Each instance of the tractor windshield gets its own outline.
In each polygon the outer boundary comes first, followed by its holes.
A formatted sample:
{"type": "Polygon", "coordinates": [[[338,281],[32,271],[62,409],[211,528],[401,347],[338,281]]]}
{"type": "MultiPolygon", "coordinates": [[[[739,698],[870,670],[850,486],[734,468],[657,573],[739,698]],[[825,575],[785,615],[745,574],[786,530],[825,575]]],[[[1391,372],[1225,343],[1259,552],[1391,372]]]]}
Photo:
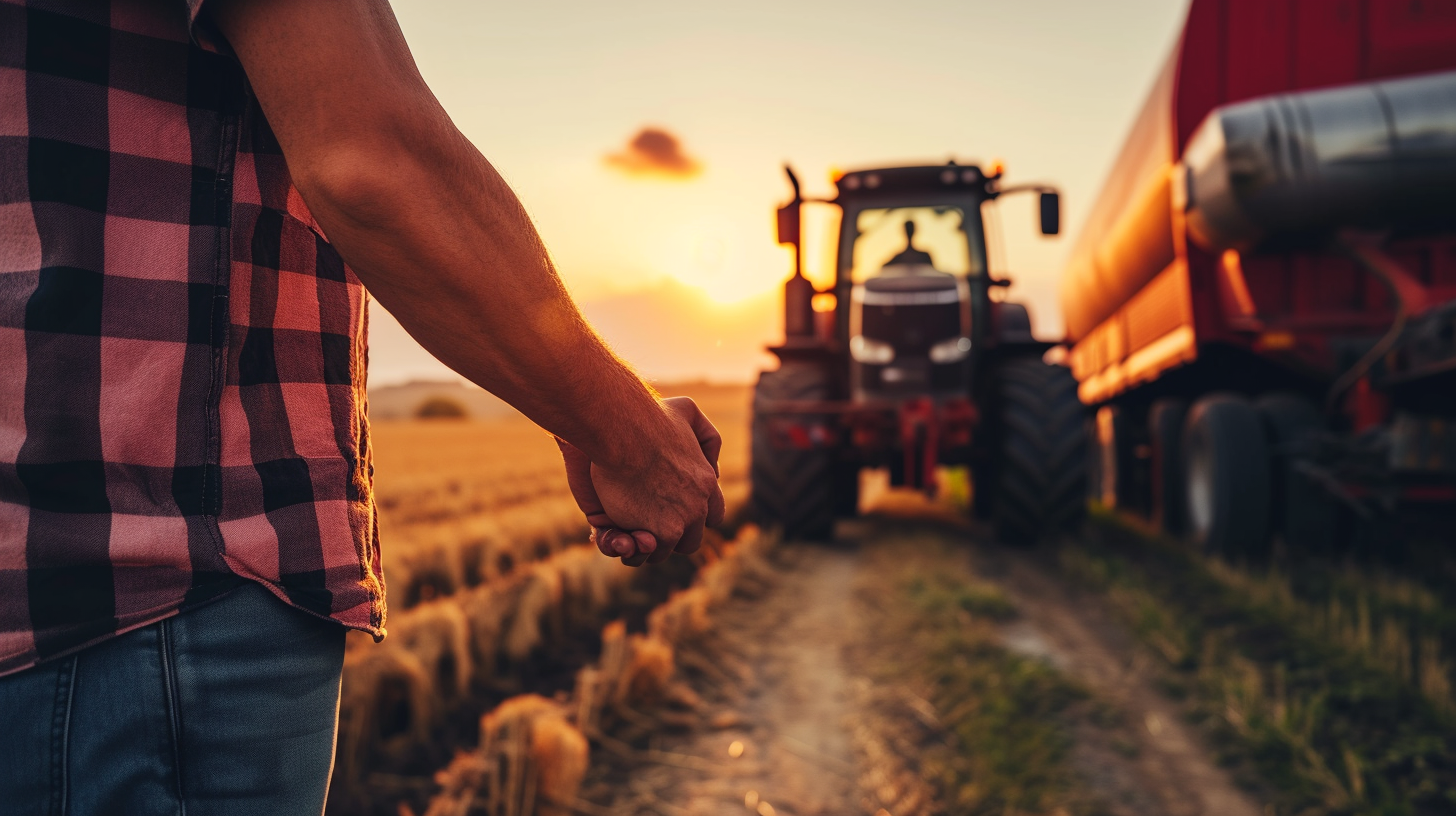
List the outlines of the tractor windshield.
{"type": "Polygon", "coordinates": [[[855,236],[852,251],[851,281],[858,283],[873,277],[940,273],[958,275],[981,274],[980,261],[984,254],[971,244],[975,239],[964,229],[965,213],[957,206],[913,206],[861,209],[854,216],[855,236]]]}

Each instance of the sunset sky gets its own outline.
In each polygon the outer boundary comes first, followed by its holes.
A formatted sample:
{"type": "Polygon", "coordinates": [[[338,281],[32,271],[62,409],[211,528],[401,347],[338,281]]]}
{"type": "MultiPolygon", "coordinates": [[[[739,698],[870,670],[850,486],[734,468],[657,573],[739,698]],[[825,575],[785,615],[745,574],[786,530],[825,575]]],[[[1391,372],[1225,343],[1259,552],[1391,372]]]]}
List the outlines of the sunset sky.
{"type": "MultiPolygon", "coordinates": [[[[1010,295],[1030,304],[1039,334],[1059,336],[1055,285],[1067,253],[1154,76],[1174,43],[1186,6],[1185,0],[888,2],[560,2],[502,3],[473,0],[395,0],[394,7],[422,73],[462,131],[507,178],[532,214],[569,287],[607,340],[651,379],[750,380],[765,358],[759,348],[781,331],[777,291],[790,269],[790,254],[773,242],[773,209],[789,195],[781,164],[792,162],[812,195],[828,194],[830,167],[1004,160],[1008,182],[1047,181],[1063,190],[1064,235],[1058,240],[1038,236],[1033,196],[1010,198],[1000,205],[1004,252],[992,269],[1017,281],[1010,295]]],[[[375,304],[370,379],[377,384],[450,377],[375,304]]],[[[825,242],[810,234],[809,270],[819,271],[825,242]]]]}

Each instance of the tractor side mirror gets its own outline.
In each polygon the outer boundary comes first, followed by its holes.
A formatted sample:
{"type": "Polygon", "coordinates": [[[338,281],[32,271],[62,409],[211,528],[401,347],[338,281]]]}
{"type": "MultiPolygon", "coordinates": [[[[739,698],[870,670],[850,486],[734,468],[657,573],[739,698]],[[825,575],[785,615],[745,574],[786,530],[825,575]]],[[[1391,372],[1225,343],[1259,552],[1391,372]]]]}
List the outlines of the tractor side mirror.
{"type": "Polygon", "coordinates": [[[1040,210],[1040,230],[1043,235],[1057,235],[1060,231],[1060,210],[1059,193],[1052,191],[1041,193],[1039,198],[1040,210]]]}
{"type": "Polygon", "coordinates": [[[779,244],[799,247],[801,242],[801,222],[800,218],[801,202],[797,199],[777,209],[777,240],[779,244]]]}

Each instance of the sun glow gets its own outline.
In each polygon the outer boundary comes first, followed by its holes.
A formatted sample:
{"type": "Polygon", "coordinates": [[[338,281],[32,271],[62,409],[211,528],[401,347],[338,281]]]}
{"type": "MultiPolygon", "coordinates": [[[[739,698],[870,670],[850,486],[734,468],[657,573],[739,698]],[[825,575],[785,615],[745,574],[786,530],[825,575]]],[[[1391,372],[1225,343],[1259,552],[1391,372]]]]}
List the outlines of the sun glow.
{"type": "Polygon", "coordinates": [[[655,274],[701,290],[715,303],[732,304],[756,297],[780,285],[792,268],[792,255],[788,249],[776,246],[767,230],[759,227],[741,214],[716,213],[711,216],[700,216],[675,224],[664,224],[662,233],[649,237],[642,249],[648,269],[655,274]]]}

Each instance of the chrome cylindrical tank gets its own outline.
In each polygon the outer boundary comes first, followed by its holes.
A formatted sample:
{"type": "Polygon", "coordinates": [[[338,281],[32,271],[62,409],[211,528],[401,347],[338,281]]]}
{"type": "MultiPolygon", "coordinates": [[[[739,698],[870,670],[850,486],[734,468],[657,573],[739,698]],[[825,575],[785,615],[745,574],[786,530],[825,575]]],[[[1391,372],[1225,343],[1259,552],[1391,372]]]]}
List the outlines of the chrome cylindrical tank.
{"type": "Polygon", "coordinates": [[[1247,249],[1276,238],[1345,227],[1385,228],[1456,215],[1456,71],[1262,98],[1221,107],[1211,112],[1193,135],[1182,159],[1182,194],[1189,232],[1196,242],[1208,250],[1247,249]]]}

